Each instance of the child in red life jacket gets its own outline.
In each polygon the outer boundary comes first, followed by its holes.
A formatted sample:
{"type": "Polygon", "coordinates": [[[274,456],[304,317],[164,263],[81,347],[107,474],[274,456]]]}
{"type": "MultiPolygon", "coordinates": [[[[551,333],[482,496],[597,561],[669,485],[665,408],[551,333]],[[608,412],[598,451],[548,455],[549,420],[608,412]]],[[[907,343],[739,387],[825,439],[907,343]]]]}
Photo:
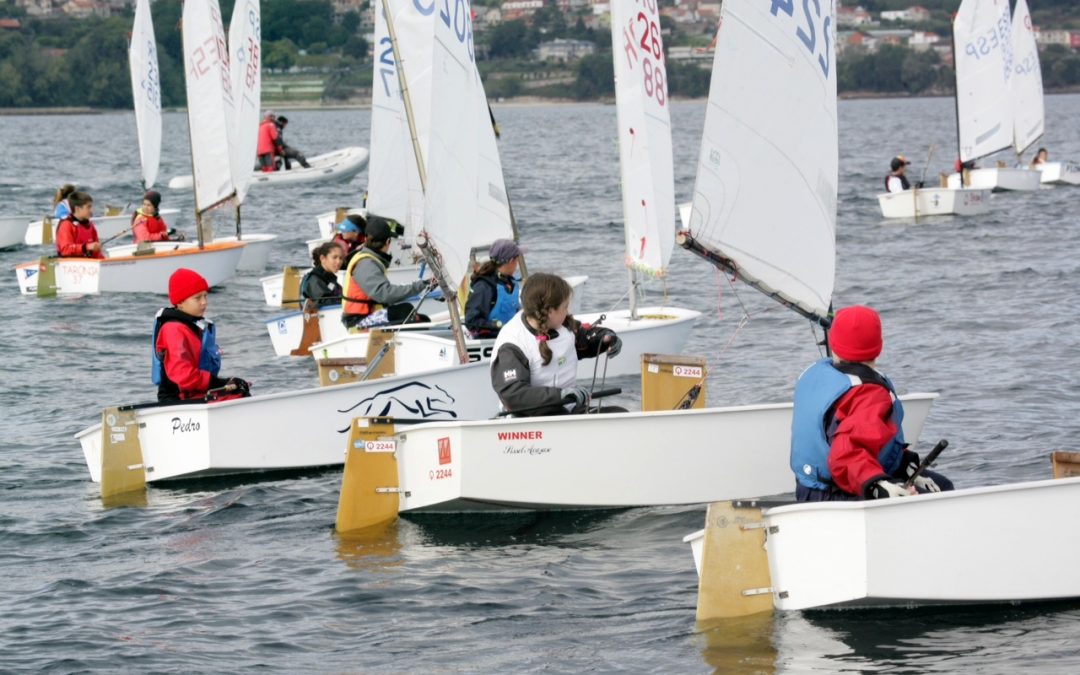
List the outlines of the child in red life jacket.
{"type": "Polygon", "coordinates": [[[70,194],[67,199],[72,212],[58,224],[56,234],[57,255],[61,257],[88,258],[104,259],[98,234],[91,218],[93,214],[93,199],[88,193],[76,191],[70,194]]]}
{"type": "Polygon", "coordinates": [[[173,307],[160,310],[155,320],[153,340],[152,381],[158,385],[158,401],[171,403],[196,400],[218,401],[249,396],[249,383],[239,378],[223,378],[218,375],[221,362],[221,352],[217,345],[214,324],[204,318],[208,303],[208,284],[204,278],[190,269],[180,268],[173,273],[169,281],[169,299],[173,307]]]}

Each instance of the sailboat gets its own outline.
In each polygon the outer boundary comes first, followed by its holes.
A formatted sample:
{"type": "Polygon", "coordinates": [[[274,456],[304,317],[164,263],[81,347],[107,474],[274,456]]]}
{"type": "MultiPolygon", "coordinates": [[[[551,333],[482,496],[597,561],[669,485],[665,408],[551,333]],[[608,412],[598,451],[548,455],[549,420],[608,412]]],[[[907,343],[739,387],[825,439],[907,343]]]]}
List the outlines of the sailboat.
{"type": "MultiPolygon", "coordinates": [[[[674,184],[667,88],[662,59],[651,59],[646,72],[631,40],[642,40],[632,27],[636,15],[616,18],[613,8],[612,34],[618,48],[613,50],[616,70],[618,118],[623,192],[626,261],[630,283],[630,308],[604,312],[603,325],[612,329],[620,336],[623,346],[620,357],[606,363],[606,376],[636,375],[640,372],[640,355],[644,353],[679,353],[685,345],[690,331],[700,315],[699,311],[669,306],[637,307],[640,276],[663,277],[674,243],[675,221],[674,184]],[[633,54],[634,61],[627,60],[626,54],[633,54]]],[[[363,336],[350,336],[315,346],[312,353],[319,359],[363,354],[363,336]]],[[[499,226],[475,238],[472,248],[481,250],[496,238],[516,238],[512,230],[512,216],[507,202],[490,207],[498,213],[499,226]]],[[[470,353],[491,357],[492,340],[469,340],[470,353]]],[[[491,156],[497,159],[494,133],[481,127],[480,135],[491,156]]],[[[500,169],[491,173],[496,193],[506,194],[500,169]]],[[[601,312],[574,314],[581,322],[593,324],[600,320],[601,312]]],[[[646,37],[650,49],[662,54],[663,47],[658,34],[646,37]]],[[[592,363],[583,363],[578,367],[582,377],[592,372],[592,363]]],[[[373,198],[376,193],[373,188],[368,209],[380,214],[373,198]]],[[[442,350],[436,341],[424,341],[429,348],[442,350]]],[[[410,332],[399,336],[402,341],[417,339],[410,332]]]]}
{"type": "MultiPolygon", "coordinates": [[[[1014,65],[1012,81],[1014,92],[1014,147],[1018,158],[1044,134],[1044,99],[1039,54],[1028,6],[1026,0],[1017,0],[1014,8],[1011,28],[1014,65]]],[[[1041,183],[1048,184],[1080,185],[1080,167],[1071,162],[1055,162],[1038,163],[1033,168],[1041,172],[1041,183]]]]}
{"type": "MultiPolygon", "coordinates": [[[[1014,60],[1009,1],[1005,0],[963,0],[953,21],[953,50],[955,66],[959,156],[961,162],[973,161],[1013,146],[1015,138],[1014,60]]],[[[947,187],[968,187],[998,191],[1039,189],[1041,177],[1039,173],[1026,168],[999,166],[967,170],[947,176],[947,187]]]]}
{"type": "Polygon", "coordinates": [[[261,25],[260,0],[240,0],[234,6],[229,28],[228,44],[230,52],[229,66],[230,86],[234,100],[233,117],[225,121],[229,127],[231,176],[235,193],[235,236],[215,236],[213,243],[242,241],[246,246],[237,269],[241,271],[258,272],[266,268],[272,243],[278,235],[262,233],[241,233],[241,210],[251,183],[250,163],[256,154],[261,97],[261,25]]]}
{"type": "MultiPolygon", "coordinates": [[[[603,325],[614,330],[623,342],[622,354],[607,364],[608,375],[632,375],[640,372],[640,355],[644,353],[676,354],[682,351],[700,314],[695,310],[667,305],[638,307],[642,277],[660,278],[664,276],[674,247],[676,224],[672,144],[665,60],[661,33],[652,29],[658,19],[649,21],[630,6],[615,1],[611,6],[611,21],[624,229],[624,250],[629,283],[629,308],[604,311],[603,325]]],[[[593,324],[600,320],[601,312],[575,315],[583,323],[593,324]]]]}
{"type": "MultiPolygon", "coordinates": [[[[403,425],[390,418],[355,420],[347,455],[337,519],[338,532],[349,532],[380,524],[402,513],[616,508],[696,503],[755,494],[778,494],[791,489],[793,481],[788,464],[792,404],[778,404],[613,413],[403,425]]],[[[826,313],[832,288],[837,167],[835,77],[823,78],[815,62],[802,54],[768,47],[794,41],[795,22],[775,19],[755,2],[726,0],[714,70],[700,162],[711,169],[700,169],[691,223],[703,246],[712,242],[711,232],[728,233],[749,246],[737,254],[739,273],[752,269],[760,279],[768,275],[749,264],[757,258],[776,271],[774,294],[820,297],[813,307],[826,313]],[[780,91],[804,105],[775,105],[780,91]],[[794,126],[789,115],[796,108],[810,121],[794,126]],[[750,32],[740,22],[750,13],[759,32],[750,32]],[[791,186],[784,200],[775,199],[776,184],[791,186]],[[746,240],[754,235],[770,243],[757,246],[746,240]],[[764,72],[786,74],[784,79],[763,76],[764,72]],[[738,4],[741,12],[731,13],[730,4],[738,4]],[[803,171],[812,173],[814,180],[804,180],[803,171]],[[740,182],[718,186],[725,178],[740,182]]],[[[631,0],[618,0],[612,16],[625,17],[635,45],[660,32],[658,12],[631,0]],[[629,8],[644,15],[646,20],[629,23],[629,8]]],[[[471,40],[460,43],[447,25],[436,21],[437,53],[455,64],[470,62],[471,40]]],[[[701,367],[672,368],[674,399],[688,401],[704,379],[701,367]]],[[[907,430],[917,437],[936,394],[910,394],[905,400],[907,430]]],[[[435,122],[431,145],[433,171],[442,139],[457,132],[435,122]]],[[[448,76],[443,85],[464,92],[466,84],[448,76]]],[[[822,53],[831,59],[832,48],[822,43],[822,53]]],[[[642,48],[638,58],[653,60],[642,48]]]]}
{"type": "Polygon", "coordinates": [[[24,243],[24,234],[28,217],[16,215],[17,216],[0,216],[0,250],[12,247],[18,246],[24,243]]]}
{"type": "MultiPolygon", "coordinates": [[[[238,203],[242,202],[249,188],[258,185],[343,181],[350,179],[367,165],[369,151],[361,147],[348,147],[309,158],[310,168],[296,167],[287,171],[262,172],[253,170],[256,156],[261,95],[261,13],[259,0],[240,0],[234,7],[230,23],[228,48],[231,53],[228,78],[233,95],[237,96],[235,116],[230,115],[230,132],[235,139],[231,173],[236,187],[238,203]]],[[[172,189],[190,189],[198,183],[198,176],[194,174],[173,177],[167,185],[172,189]]],[[[257,269],[252,265],[244,269],[257,269]]]]}
{"type": "MultiPolygon", "coordinates": [[[[60,294],[82,294],[106,292],[147,292],[168,294],[168,277],[179,267],[187,267],[201,274],[211,286],[222,283],[233,275],[243,252],[243,244],[228,242],[203,246],[201,226],[199,244],[184,242],[153,242],[148,246],[127,245],[108,248],[103,259],[79,258],[47,258],[15,266],[21,293],[45,297],[60,294]]],[[[156,47],[148,0],[140,0],[137,5],[129,53],[144,187],[152,187],[159,167],[161,135],[160,98],[156,47]]],[[[202,26],[194,21],[191,26],[185,25],[185,34],[202,26]]],[[[189,100],[197,100],[189,87],[189,100]]]]}

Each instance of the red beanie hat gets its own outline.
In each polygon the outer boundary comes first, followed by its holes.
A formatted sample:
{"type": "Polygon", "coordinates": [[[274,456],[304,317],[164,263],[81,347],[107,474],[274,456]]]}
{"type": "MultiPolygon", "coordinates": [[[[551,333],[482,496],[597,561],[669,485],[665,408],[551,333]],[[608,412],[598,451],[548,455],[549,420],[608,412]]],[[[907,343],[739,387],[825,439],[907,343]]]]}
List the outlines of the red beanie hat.
{"type": "Polygon", "coordinates": [[[169,278],[169,300],[173,305],[177,305],[194,295],[201,292],[210,290],[207,281],[195,271],[185,268],[178,268],[169,278]]]}
{"type": "Polygon", "coordinates": [[[866,306],[856,305],[839,310],[836,314],[831,326],[828,340],[833,353],[842,360],[852,362],[870,361],[876,359],[882,350],[882,337],[880,317],[876,311],[866,306]]]}

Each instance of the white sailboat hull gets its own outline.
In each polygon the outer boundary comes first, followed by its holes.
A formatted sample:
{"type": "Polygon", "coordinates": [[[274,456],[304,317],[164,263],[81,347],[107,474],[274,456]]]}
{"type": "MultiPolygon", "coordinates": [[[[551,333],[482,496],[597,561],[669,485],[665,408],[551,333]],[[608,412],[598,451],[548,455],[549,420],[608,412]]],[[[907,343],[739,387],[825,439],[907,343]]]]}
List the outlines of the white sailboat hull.
{"type": "Polygon", "coordinates": [[[271,234],[243,233],[241,241],[235,236],[215,237],[213,243],[235,242],[242,241],[244,245],[244,249],[237,267],[237,271],[244,272],[261,272],[267,267],[273,241],[277,239],[279,235],[271,234]]]}
{"type": "Polygon", "coordinates": [[[888,218],[910,218],[946,215],[974,215],[985,213],[989,208],[990,190],[980,189],[922,188],[896,193],[884,193],[877,196],[883,217],[888,218]]]}
{"type": "MultiPolygon", "coordinates": [[[[456,419],[487,418],[496,412],[498,403],[488,381],[487,368],[479,364],[336,386],[272,394],[210,404],[178,405],[138,410],[139,432],[147,482],[342,465],[352,417],[359,415],[394,415],[407,418],[456,419]]],[[[77,433],[92,481],[101,481],[101,424],[96,424],[77,433]]]]}
{"type": "MultiPolygon", "coordinates": [[[[601,325],[611,329],[618,335],[623,344],[619,355],[606,361],[606,377],[641,374],[640,356],[647,353],[660,354],[678,354],[682,352],[688,340],[690,332],[701,314],[695,310],[676,307],[664,306],[659,307],[641,307],[637,309],[639,318],[631,320],[629,310],[616,310],[600,313],[588,313],[574,314],[575,318],[584,323],[595,324],[601,315],[606,315],[601,325]]],[[[592,378],[595,363],[590,359],[580,362],[577,378],[592,378]]],[[[602,363],[595,369],[598,374],[605,368],[602,363]]]]}
{"type": "Polygon", "coordinates": [[[26,231],[26,224],[30,217],[26,216],[0,216],[0,249],[8,248],[23,245],[26,231]]]}
{"type": "MultiPolygon", "coordinates": [[[[1022,168],[1004,168],[992,167],[990,168],[980,168],[969,171],[969,188],[981,190],[991,190],[996,192],[1013,190],[1017,191],[1036,190],[1040,188],[1041,178],[1040,172],[1022,168]]],[[[947,178],[947,187],[957,189],[963,187],[960,173],[952,173],[947,178]]]]}
{"type": "MultiPolygon", "coordinates": [[[[202,275],[210,286],[219,285],[233,276],[245,245],[235,243],[209,244],[201,251],[194,243],[154,242],[155,254],[134,256],[135,244],[107,249],[108,257],[100,260],[84,258],[61,258],[56,261],[57,295],[88,294],[111,292],[143,292],[167,295],[169,276],[182,266],[191,269],[202,275]]],[[[15,269],[21,293],[25,295],[37,293],[39,261],[18,264],[15,269]]]]}
{"type": "MultiPolygon", "coordinates": [[[[109,216],[94,217],[92,221],[100,239],[105,241],[131,228],[133,213],[122,213],[117,215],[109,216]]],[[[39,219],[31,222],[25,228],[24,243],[29,246],[36,246],[43,245],[43,221],[39,219]]],[[[169,208],[160,210],[160,215],[166,220],[179,213],[179,209],[169,208]]],[[[56,229],[59,221],[52,219],[53,240],[55,241],[56,229]]]]}
{"type": "Polygon", "coordinates": [[[764,513],[766,527],[779,529],[765,538],[776,608],[784,610],[832,607],[900,606],[1033,601],[1080,597],[1080,580],[1074,567],[1080,554],[1080,539],[1072,534],[1080,514],[1080,477],[966,489],[908,498],[863,502],[803,504],[768,509],[764,513]]]}
{"type": "Polygon", "coordinates": [[[1036,166],[1041,173],[1041,183],[1048,184],[1080,185],[1080,165],[1070,162],[1048,162],[1036,166]]]}
{"type": "MultiPolygon", "coordinates": [[[[723,499],[777,494],[790,491],[794,483],[789,464],[791,403],[694,410],[525,418],[470,422],[440,423],[400,428],[395,436],[401,512],[456,512],[501,510],[593,509],[701,503],[723,499]]],[[[936,394],[907,395],[905,426],[918,436],[936,394]]]]}
{"type": "MultiPolygon", "coordinates": [[[[309,158],[310,168],[295,166],[290,170],[284,170],[269,172],[255,171],[250,182],[249,189],[257,186],[322,182],[347,181],[366,167],[369,153],[366,148],[351,146],[309,158]]],[[[191,174],[171,178],[168,184],[169,189],[186,190],[192,189],[193,181],[191,174]]]]}

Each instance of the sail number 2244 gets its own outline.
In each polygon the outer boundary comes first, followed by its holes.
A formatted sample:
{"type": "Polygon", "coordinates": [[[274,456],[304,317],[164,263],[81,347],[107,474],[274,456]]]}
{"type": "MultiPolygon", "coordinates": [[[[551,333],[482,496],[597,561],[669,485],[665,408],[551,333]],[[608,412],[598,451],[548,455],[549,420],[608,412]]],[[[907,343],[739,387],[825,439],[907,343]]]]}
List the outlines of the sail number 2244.
{"type": "MultiPolygon", "coordinates": [[[[826,79],[829,79],[831,46],[830,39],[830,29],[832,25],[832,18],[830,14],[822,17],[820,0],[802,0],[802,14],[805,25],[796,25],[796,35],[812,56],[816,54],[818,63],[826,79]],[[821,21],[820,30],[820,42],[818,38],[817,21],[821,21]],[[821,42],[821,53],[817,54],[817,48],[821,42]]],[[[771,12],[772,16],[778,16],[780,11],[794,18],[795,12],[795,0],[772,0],[771,12]]]]}

